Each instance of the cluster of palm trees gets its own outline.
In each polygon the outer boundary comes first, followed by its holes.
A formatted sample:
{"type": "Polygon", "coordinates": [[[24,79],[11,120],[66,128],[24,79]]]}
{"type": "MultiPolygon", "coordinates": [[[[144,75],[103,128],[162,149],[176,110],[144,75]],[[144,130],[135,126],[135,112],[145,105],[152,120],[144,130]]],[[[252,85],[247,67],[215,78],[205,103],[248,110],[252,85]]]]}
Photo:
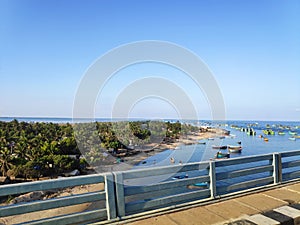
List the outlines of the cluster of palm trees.
{"type": "Polygon", "coordinates": [[[28,178],[34,178],[44,175],[50,175],[63,172],[65,170],[71,170],[84,165],[84,160],[70,158],[69,155],[80,155],[73,133],[72,125],[68,124],[42,123],[35,123],[19,122],[16,120],[9,122],[0,122],[0,171],[2,176],[22,176],[28,178]]]}
{"type": "Polygon", "coordinates": [[[181,135],[185,133],[197,130],[195,127],[178,122],[174,123],[158,121],[132,121],[83,123],[75,124],[63,123],[65,124],[38,122],[21,122],[14,120],[10,122],[0,122],[0,175],[5,176],[19,176],[27,178],[37,178],[41,176],[54,176],[64,172],[76,169],[82,170],[91,162],[99,160],[105,161],[106,154],[114,154],[118,153],[119,149],[130,149],[132,145],[137,146],[153,142],[161,142],[172,139],[177,139],[181,135]],[[107,151],[113,149],[113,151],[107,151]]]}

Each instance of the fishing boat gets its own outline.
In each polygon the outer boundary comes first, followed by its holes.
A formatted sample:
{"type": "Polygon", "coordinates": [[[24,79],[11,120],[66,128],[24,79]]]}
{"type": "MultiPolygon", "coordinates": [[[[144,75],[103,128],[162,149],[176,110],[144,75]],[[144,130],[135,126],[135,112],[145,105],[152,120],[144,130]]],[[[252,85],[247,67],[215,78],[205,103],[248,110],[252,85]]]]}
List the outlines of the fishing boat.
{"type": "Polygon", "coordinates": [[[300,137],[300,135],[295,135],[297,136],[293,136],[294,138],[299,139],[300,137]]]}
{"type": "Polygon", "coordinates": [[[267,130],[263,130],[263,133],[266,135],[275,135],[275,132],[271,129],[265,129],[267,130]]]}
{"type": "Polygon", "coordinates": [[[196,183],[191,185],[192,187],[199,188],[207,188],[208,187],[208,183],[206,182],[199,182],[201,183],[196,183]]]}
{"type": "Polygon", "coordinates": [[[247,132],[247,135],[251,136],[255,136],[256,135],[256,131],[252,128],[248,128],[246,132],[247,132]]]}
{"type": "Polygon", "coordinates": [[[278,131],[278,135],[285,135],[285,132],[281,131],[278,131]]]}
{"type": "Polygon", "coordinates": [[[173,157],[170,158],[170,163],[173,164],[175,163],[175,158],[173,157]]]}
{"type": "Polygon", "coordinates": [[[208,183],[206,182],[199,182],[201,183],[197,183],[193,184],[194,186],[201,187],[207,187],[208,185],[208,183]]]}
{"type": "Polygon", "coordinates": [[[289,134],[292,135],[297,135],[297,132],[289,131],[289,134]]]}
{"type": "Polygon", "coordinates": [[[173,180],[180,179],[188,178],[188,174],[184,174],[186,175],[180,175],[172,177],[173,180]]]}
{"type": "Polygon", "coordinates": [[[242,151],[242,147],[240,146],[234,146],[228,145],[228,151],[231,153],[240,153],[242,151]]]}
{"type": "Polygon", "coordinates": [[[251,136],[255,136],[256,134],[256,132],[254,131],[249,131],[248,130],[247,135],[251,136]]]}
{"type": "Polygon", "coordinates": [[[296,141],[296,138],[294,137],[290,137],[289,140],[294,141],[296,141]]]}
{"type": "Polygon", "coordinates": [[[216,153],[215,158],[215,159],[219,159],[230,158],[230,153],[223,153],[219,151],[219,152],[216,153]]]}
{"type": "Polygon", "coordinates": [[[212,145],[212,148],[215,149],[227,149],[227,146],[225,145],[222,146],[212,145]]]}
{"type": "Polygon", "coordinates": [[[206,182],[202,182],[193,184],[186,186],[190,189],[203,189],[208,188],[209,184],[206,182]]]}

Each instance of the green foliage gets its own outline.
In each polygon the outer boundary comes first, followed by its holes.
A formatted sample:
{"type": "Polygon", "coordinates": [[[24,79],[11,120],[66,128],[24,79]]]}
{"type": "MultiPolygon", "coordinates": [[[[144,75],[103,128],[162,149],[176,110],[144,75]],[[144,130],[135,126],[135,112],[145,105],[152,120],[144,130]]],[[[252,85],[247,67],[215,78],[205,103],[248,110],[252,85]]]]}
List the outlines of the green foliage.
{"type": "Polygon", "coordinates": [[[79,157],[83,154],[87,159],[89,163],[96,164],[99,162],[106,164],[107,154],[118,154],[120,149],[131,149],[131,146],[137,146],[149,143],[157,142],[159,143],[166,138],[171,139],[179,138],[180,136],[197,130],[197,128],[190,125],[182,124],[178,121],[175,123],[156,121],[139,121],[129,122],[125,121],[117,122],[104,122],[69,124],[70,123],[62,124],[38,122],[34,123],[20,122],[14,120],[10,122],[0,122],[0,173],[4,176],[8,175],[8,170],[10,176],[23,176],[29,178],[37,178],[41,176],[46,176],[58,174],[75,169],[83,169],[88,166],[87,161],[79,157]]]}

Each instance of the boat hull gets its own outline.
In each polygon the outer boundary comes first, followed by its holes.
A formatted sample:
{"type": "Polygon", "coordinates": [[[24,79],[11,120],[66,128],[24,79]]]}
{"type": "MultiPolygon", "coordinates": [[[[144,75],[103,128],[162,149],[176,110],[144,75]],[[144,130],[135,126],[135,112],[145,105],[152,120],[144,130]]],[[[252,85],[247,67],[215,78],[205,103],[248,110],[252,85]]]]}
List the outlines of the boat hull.
{"type": "Polygon", "coordinates": [[[240,146],[228,146],[228,151],[231,153],[240,153],[242,151],[242,147],[240,146]]]}
{"type": "Polygon", "coordinates": [[[219,146],[213,145],[212,148],[215,149],[227,149],[227,146],[219,146]]]}

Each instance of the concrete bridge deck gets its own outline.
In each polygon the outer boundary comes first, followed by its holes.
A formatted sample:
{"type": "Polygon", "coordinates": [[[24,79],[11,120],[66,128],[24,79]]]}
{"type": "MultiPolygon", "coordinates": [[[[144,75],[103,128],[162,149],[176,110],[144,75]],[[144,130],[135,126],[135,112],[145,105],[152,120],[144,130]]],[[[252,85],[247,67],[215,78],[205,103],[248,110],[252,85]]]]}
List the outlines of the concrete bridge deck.
{"type": "Polygon", "coordinates": [[[145,217],[119,222],[117,224],[144,225],[190,225],[233,224],[259,224],[263,225],[274,224],[300,224],[300,208],[298,204],[300,201],[300,183],[294,183],[274,189],[263,191],[229,199],[224,201],[220,201],[212,204],[208,204],[191,208],[183,209],[171,212],[167,212],[145,217]]]}

